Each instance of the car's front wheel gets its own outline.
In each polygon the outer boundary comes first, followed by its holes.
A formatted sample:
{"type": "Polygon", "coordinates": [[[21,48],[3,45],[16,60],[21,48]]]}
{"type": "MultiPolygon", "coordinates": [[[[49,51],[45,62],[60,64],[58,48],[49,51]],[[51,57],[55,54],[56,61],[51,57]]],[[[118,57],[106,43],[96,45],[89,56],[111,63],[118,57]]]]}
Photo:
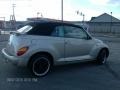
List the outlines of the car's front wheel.
{"type": "Polygon", "coordinates": [[[97,57],[97,60],[96,60],[98,64],[102,64],[106,63],[108,55],[108,53],[106,49],[102,49],[99,53],[97,57]]]}
{"type": "Polygon", "coordinates": [[[38,76],[42,77],[40,76],[46,76],[44,75],[48,74],[49,70],[50,72],[51,67],[51,63],[48,56],[46,55],[38,55],[34,57],[32,61],[33,61],[31,67],[32,71],[34,75],[38,76]]]}

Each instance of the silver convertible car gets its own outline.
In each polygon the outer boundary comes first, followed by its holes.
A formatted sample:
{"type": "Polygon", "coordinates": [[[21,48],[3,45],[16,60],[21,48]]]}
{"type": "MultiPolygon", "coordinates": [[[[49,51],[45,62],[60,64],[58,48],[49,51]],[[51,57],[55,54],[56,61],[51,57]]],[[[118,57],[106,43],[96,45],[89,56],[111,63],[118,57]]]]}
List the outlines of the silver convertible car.
{"type": "Polygon", "coordinates": [[[107,45],[105,44],[100,40],[94,38],[86,31],[80,26],[72,24],[67,22],[55,21],[49,21],[39,22],[35,21],[37,22],[31,22],[27,24],[23,27],[14,32],[11,33],[10,36],[8,43],[6,47],[2,49],[2,53],[4,58],[14,64],[18,66],[25,66],[29,68],[33,73],[34,75],[41,76],[45,76],[50,71],[52,66],[71,63],[71,62],[74,63],[84,61],[94,61],[98,64],[102,64],[106,62],[107,58],[109,55],[109,49],[107,45]]]}

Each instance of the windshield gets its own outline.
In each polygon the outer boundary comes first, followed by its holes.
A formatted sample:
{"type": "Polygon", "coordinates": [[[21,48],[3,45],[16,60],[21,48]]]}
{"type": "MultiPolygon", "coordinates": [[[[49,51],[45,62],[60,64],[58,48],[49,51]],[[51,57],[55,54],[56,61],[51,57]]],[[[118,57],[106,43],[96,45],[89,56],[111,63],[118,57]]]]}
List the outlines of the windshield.
{"type": "Polygon", "coordinates": [[[33,27],[29,25],[27,25],[17,30],[17,32],[24,34],[32,29],[33,27]]]}

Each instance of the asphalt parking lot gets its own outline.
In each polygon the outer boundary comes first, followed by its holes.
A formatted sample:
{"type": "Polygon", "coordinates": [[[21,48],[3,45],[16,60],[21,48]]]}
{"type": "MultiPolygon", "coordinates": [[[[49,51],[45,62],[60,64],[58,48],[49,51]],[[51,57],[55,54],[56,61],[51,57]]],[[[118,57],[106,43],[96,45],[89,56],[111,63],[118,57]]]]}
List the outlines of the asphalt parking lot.
{"type": "MultiPolygon", "coordinates": [[[[32,89],[39,90],[120,90],[120,38],[116,37],[103,36],[105,37],[99,36],[100,37],[95,36],[100,39],[101,39],[106,43],[109,45],[110,49],[110,56],[109,56],[107,64],[103,65],[96,65],[96,64],[91,62],[87,62],[76,64],[59,66],[55,67],[54,68],[51,73],[44,77],[39,77],[39,78],[32,75],[28,69],[14,66],[10,63],[6,63],[2,57],[0,51],[0,90],[34,90],[32,89]]],[[[7,42],[8,36],[0,36],[0,50],[5,46],[7,42]]]]}

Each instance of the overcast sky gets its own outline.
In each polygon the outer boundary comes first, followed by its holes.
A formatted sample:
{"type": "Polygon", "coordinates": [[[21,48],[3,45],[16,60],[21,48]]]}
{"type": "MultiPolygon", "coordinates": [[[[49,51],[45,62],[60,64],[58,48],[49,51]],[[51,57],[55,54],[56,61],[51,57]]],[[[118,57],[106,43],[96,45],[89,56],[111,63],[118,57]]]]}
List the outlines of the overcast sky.
{"type": "MultiPolygon", "coordinates": [[[[61,19],[61,0],[0,0],[0,17],[1,17],[6,17],[6,20],[9,20],[12,13],[12,5],[13,3],[16,4],[15,10],[16,20],[26,20],[26,18],[31,17],[37,17],[37,12],[38,12],[43,14],[43,17],[48,18],[61,19]]],[[[110,14],[111,11],[113,15],[114,16],[119,19],[120,19],[120,0],[63,0],[64,2],[64,20],[74,21],[77,20],[77,21],[82,20],[82,16],[76,14],[77,9],[78,10],[83,13],[85,14],[85,20],[89,20],[94,16],[98,16],[104,13],[106,13],[110,14]]],[[[39,15],[40,17],[40,14],[39,15]]],[[[1,19],[3,18],[0,18],[1,19]]]]}

